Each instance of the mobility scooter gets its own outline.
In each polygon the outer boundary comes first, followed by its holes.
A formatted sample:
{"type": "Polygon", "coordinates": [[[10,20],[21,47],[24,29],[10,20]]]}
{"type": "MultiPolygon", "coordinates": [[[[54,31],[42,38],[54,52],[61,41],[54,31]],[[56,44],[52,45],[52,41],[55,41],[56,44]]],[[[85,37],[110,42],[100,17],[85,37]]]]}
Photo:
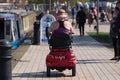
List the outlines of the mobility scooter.
{"type": "Polygon", "coordinates": [[[51,73],[52,72],[50,71],[55,69],[61,72],[67,69],[70,70],[72,70],[72,76],[75,76],[76,74],[76,58],[73,52],[71,43],[72,41],[70,35],[66,34],[53,34],[50,36],[48,36],[47,29],[49,28],[46,28],[46,35],[48,39],[48,43],[50,48],[50,51],[46,58],[47,75],[47,77],[50,77],[51,73]]]}

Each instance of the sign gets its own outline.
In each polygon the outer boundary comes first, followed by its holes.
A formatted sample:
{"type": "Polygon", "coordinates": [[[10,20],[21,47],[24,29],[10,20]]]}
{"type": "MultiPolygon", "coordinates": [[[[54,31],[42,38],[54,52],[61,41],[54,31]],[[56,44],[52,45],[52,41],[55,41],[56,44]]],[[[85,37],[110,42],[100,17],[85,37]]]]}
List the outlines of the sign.
{"type": "Polygon", "coordinates": [[[0,13],[0,19],[4,18],[6,20],[15,20],[15,18],[16,18],[14,14],[4,13],[0,13]]]}
{"type": "Polygon", "coordinates": [[[40,43],[43,42],[47,42],[46,31],[45,33],[46,27],[51,27],[49,26],[53,23],[52,22],[56,21],[56,20],[54,16],[50,14],[48,14],[44,15],[41,19],[40,24],[40,43]]]}

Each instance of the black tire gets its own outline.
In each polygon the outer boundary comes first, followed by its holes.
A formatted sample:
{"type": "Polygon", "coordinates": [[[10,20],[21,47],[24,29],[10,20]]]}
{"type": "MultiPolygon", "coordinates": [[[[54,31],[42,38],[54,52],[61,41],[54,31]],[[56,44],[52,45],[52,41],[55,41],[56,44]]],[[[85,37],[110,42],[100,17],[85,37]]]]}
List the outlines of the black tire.
{"type": "Polygon", "coordinates": [[[72,76],[76,76],[76,67],[75,65],[72,69],[72,76]]]}
{"type": "Polygon", "coordinates": [[[50,69],[51,68],[47,67],[47,77],[50,77],[50,69]]]}

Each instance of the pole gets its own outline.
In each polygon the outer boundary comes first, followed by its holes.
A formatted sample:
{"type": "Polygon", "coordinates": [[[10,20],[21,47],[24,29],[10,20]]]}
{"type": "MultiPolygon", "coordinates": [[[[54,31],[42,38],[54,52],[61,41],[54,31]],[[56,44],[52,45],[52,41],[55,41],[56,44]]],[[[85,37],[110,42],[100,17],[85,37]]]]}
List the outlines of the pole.
{"type": "Polygon", "coordinates": [[[11,53],[11,49],[12,47],[9,42],[3,39],[4,40],[0,40],[0,80],[12,80],[12,76],[11,63],[12,56],[11,53]]]}
{"type": "Polygon", "coordinates": [[[99,0],[97,0],[97,36],[99,33],[99,0]]]}
{"type": "Polygon", "coordinates": [[[49,2],[50,8],[50,12],[51,10],[51,0],[49,2]]]}

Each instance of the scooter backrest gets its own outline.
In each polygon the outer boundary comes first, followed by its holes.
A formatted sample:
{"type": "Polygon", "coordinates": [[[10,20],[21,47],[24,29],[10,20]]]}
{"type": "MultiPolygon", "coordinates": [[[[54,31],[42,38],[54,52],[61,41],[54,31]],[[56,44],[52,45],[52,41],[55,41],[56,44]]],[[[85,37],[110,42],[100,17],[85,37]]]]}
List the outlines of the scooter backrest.
{"type": "Polygon", "coordinates": [[[71,38],[70,35],[66,34],[61,34],[63,33],[59,34],[55,34],[51,35],[50,41],[49,39],[50,46],[52,46],[56,47],[54,46],[59,47],[60,47],[64,46],[62,47],[66,46],[70,46],[72,41],[71,42],[71,38]]]}

